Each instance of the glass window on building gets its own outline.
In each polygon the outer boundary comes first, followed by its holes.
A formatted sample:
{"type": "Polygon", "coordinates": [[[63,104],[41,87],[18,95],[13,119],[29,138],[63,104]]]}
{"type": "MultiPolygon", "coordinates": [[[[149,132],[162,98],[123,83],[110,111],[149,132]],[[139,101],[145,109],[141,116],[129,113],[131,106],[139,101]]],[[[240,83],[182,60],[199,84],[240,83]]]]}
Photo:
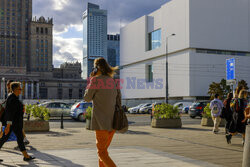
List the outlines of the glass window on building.
{"type": "Polygon", "coordinates": [[[79,99],[82,99],[83,97],[83,89],[79,89],[79,99]]]}
{"type": "Polygon", "coordinates": [[[161,45],[161,29],[159,29],[157,30],[152,32],[148,34],[148,50],[153,50],[160,47],[161,45]]]}
{"type": "Polygon", "coordinates": [[[47,94],[48,90],[47,88],[41,88],[39,89],[40,95],[40,99],[48,99],[48,92],[47,94]]]}
{"type": "Polygon", "coordinates": [[[151,65],[146,65],[146,82],[153,82],[153,66],[151,65]]]}
{"type": "Polygon", "coordinates": [[[58,99],[62,99],[63,92],[62,88],[58,88],[58,99]]]}
{"type": "Polygon", "coordinates": [[[73,90],[71,89],[69,89],[69,99],[72,99],[72,94],[73,90]]]}

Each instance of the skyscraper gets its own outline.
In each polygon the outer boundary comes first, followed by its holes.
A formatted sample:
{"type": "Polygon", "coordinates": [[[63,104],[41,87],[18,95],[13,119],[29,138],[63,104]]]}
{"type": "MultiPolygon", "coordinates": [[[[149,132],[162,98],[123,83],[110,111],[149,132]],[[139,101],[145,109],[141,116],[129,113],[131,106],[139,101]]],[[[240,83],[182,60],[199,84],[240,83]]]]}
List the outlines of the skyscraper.
{"type": "Polygon", "coordinates": [[[88,77],[92,70],[93,66],[94,59],[98,58],[99,57],[104,57],[107,61],[107,10],[102,10],[98,5],[90,3],[87,4],[87,9],[83,14],[83,53],[82,74],[82,78],[85,79],[88,77]]]}
{"type": "Polygon", "coordinates": [[[120,56],[120,35],[118,34],[114,35],[107,35],[107,51],[108,59],[107,59],[110,65],[114,67],[115,66],[119,66],[120,56]]]}
{"type": "Polygon", "coordinates": [[[31,29],[30,38],[30,43],[31,41],[30,48],[30,56],[29,61],[30,61],[28,66],[30,71],[37,72],[45,72],[52,71],[53,66],[52,63],[52,48],[53,38],[52,40],[53,34],[53,20],[49,18],[46,20],[42,15],[39,19],[33,18],[33,19],[30,24],[31,29]]]}
{"type": "Polygon", "coordinates": [[[15,0],[9,1],[11,0],[0,0],[0,57],[0,66],[24,67],[25,67],[28,62],[29,58],[29,34],[30,30],[29,27],[29,23],[32,17],[32,0],[18,0],[20,1],[15,0]]]}
{"type": "Polygon", "coordinates": [[[32,0],[0,0],[0,62],[0,66],[5,67],[20,67],[24,68],[28,72],[45,72],[52,71],[52,47],[53,43],[52,39],[53,33],[53,22],[51,18],[47,20],[43,17],[41,17],[37,20],[35,17],[32,21],[32,0]]]}

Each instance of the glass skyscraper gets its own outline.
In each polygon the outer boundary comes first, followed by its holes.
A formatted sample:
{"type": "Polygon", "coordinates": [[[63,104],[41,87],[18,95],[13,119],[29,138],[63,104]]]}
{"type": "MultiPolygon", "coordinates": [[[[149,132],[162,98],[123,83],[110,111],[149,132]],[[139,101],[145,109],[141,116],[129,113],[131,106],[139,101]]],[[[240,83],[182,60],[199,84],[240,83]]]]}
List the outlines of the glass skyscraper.
{"type": "Polygon", "coordinates": [[[85,79],[89,76],[92,70],[93,66],[94,59],[98,58],[99,57],[104,57],[107,61],[107,10],[102,10],[98,5],[90,3],[87,4],[87,9],[83,14],[83,52],[82,73],[82,78],[85,79]]]}
{"type": "Polygon", "coordinates": [[[107,35],[108,45],[107,44],[107,49],[108,61],[111,66],[116,67],[114,66],[119,66],[120,62],[120,35],[118,34],[114,35],[107,35]]]}

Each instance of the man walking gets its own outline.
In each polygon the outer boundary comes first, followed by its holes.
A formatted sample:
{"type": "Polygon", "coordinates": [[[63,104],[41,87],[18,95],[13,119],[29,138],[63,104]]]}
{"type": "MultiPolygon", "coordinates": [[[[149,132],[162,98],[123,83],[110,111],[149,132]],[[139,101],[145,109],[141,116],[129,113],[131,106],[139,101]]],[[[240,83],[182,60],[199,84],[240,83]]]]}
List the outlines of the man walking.
{"type": "Polygon", "coordinates": [[[211,113],[212,118],[214,123],[213,131],[216,135],[218,133],[219,129],[219,127],[221,120],[220,116],[222,111],[223,105],[222,101],[220,100],[219,99],[219,94],[215,94],[215,99],[211,101],[210,105],[211,113]]]}

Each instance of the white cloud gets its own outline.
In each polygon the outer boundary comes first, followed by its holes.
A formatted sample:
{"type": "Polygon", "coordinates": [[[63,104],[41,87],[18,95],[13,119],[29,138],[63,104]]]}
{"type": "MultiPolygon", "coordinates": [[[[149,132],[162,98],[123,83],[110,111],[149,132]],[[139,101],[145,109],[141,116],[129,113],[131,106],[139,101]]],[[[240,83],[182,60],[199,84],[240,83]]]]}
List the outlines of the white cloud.
{"type": "Polygon", "coordinates": [[[69,2],[69,0],[53,0],[53,6],[54,10],[62,10],[69,2]]]}
{"type": "Polygon", "coordinates": [[[66,39],[59,36],[54,36],[54,53],[53,57],[54,61],[54,66],[57,67],[61,64],[67,61],[70,62],[74,62],[78,61],[81,62],[82,60],[82,39],[80,38],[68,38],[66,39]]]}

